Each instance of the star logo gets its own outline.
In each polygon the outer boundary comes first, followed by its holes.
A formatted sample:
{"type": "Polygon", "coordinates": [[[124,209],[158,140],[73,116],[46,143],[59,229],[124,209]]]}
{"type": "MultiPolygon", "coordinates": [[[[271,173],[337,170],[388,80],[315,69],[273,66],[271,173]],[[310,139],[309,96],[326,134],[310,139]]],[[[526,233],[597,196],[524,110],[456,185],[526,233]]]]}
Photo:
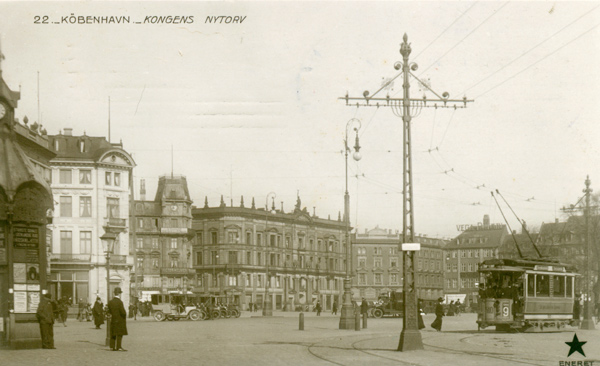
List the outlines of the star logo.
{"type": "Polygon", "coordinates": [[[571,347],[570,348],[567,358],[568,357],[575,352],[578,352],[585,357],[585,354],[582,348],[583,345],[587,343],[588,342],[585,342],[579,341],[576,334],[575,333],[572,342],[564,342],[571,347]]]}

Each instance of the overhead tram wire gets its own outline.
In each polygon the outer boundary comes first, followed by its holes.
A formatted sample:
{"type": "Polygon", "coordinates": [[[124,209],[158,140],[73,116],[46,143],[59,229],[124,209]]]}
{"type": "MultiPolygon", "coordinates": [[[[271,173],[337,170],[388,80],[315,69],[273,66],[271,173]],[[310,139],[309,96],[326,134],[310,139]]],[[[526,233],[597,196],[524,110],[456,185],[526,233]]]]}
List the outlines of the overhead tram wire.
{"type": "Polygon", "coordinates": [[[523,229],[526,233],[532,244],[539,258],[543,257],[535,244],[528,231],[523,223],[523,222],[517,215],[510,205],[499,191],[499,190],[496,189],[496,193],[503,199],[505,203],[510,209],[517,219],[523,229]]]}
{"type": "Polygon", "coordinates": [[[503,211],[494,195],[493,191],[490,192],[494,199],[499,210],[510,231],[520,258],[524,258],[516,240],[515,234],[514,233],[503,212],[503,211]]]}
{"type": "Polygon", "coordinates": [[[421,76],[428,70],[432,67],[437,64],[437,62],[447,55],[449,53],[460,44],[467,38],[476,31],[483,25],[491,18],[495,15],[509,3],[509,1],[507,1],[497,9],[476,27],[464,37],[453,46],[435,61],[429,66],[420,73],[420,77],[421,76]]]}
{"type": "Polygon", "coordinates": [[[600,5],[598,5],[591,9],[592,10],[587,11],[571,22],[563,27],[559,30],[534,46],[526,51],[522,54],[503,66],[499,69],[467,88],[460,94],[464,94],[468,91],[477,86],[488,79],[515,62],[538,47],[578,21],[585,16],[597,9],[600,5]]]}
{"type": "Polygon", "coordinates": [[[546,55],[537,61],[531,64],[525,68],[509,77],[503,81],[497,84],[491,88],[480,94],[475,98],[478,98],[486,94],[507,82],[517,76],[526,71],[540,62],[551,56],[570,44],[575,41],[597,28],[600,24],[600,22],[589,29],[572,39],[555,50],[546,55]]]}
{"type": "Polygon", "coordinates": [[[415,56],[414,56],[413,60],[416,61],[417,58],[423,53],[434,43],[449,29],[473,8],[479,1],[476,2],[472,4],[466,11],[462,13],[433,40],[415,56]]]}

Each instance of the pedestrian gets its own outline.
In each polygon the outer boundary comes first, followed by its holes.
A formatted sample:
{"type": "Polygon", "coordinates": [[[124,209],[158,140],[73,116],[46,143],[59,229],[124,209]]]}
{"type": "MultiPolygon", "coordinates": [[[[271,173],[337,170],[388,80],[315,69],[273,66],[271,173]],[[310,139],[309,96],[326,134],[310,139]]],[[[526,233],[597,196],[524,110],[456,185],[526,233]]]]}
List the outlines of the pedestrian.
{"type": "Polygon", "coordinates": [[[443,302],[443,298],[441,296],[439,299],[438,297],[438,302],[436,305],[435,309],[435,313],[436,317],[434,321],[430,326],[438,331],[441,331],[442,325],[442,318],[444,315],[444,311],[442,303],[443,302]]]}
{"type": "Polygon", "coordinates": [[[127,351],[122,348],[122,337],[127,334],[126,319],[127,315],[122,301],[120,298],[122,291],[120,287],[116,287],[114,290],[114,298],[108,302],[108,309],[111,317],[110,324],[111,328],[110,333],[111,333],[110,346],[113,351],[127,351]]]}
{"type": "Polygon", "coordinates": [[[97,329],[101,329],[100,325],[104,324],[104,315],[103,304],[100,298],[101,297],[97,297],[92,312],[96,328],[97,329]]]}
{"type": "Polygon", "coordinates": [[[320,316],[322,308],[320,302],[321,301],[317,301],[315,308],[317,314],[315,315],[320,316]]]}
{"type": "Polygon", "coordinates": [[[68,298],[64,297],[60,300],[59,301],[58,308],[60,320],[62,321],[64,327],[67,327],[66,323],[68,315],[68,298]]]}
{"type": "Polygon", "coordinates": [[[128,316],[129,318],[133,318],[134,316],[134,306],[135,305],[131,304],[129,306],[129,311],[128,316]]]}
{"type": "Polygon", "coordinates": [[[51,301],[51,295],[47,293],[43,295],[37,309],[36,316],[40,326],[40,330],[42,342],[42,348],[47,349],[55,349],[54,345],[53,332],[54,317],[52,304],[51,301]]]}
{"type": "Polygon", "coordinates": [[[78,319],[81,323],[84,319],[85,317],[85,311],[86,305],[84,301],[80,297],[78,304],[78,310],[77,321],[78,319]]]}
{"type": "Polygon", "coordinates": [[[332,313],[333,315],[337,315],[338,307],[337,301],[335,299],[332,306],[332,313]]]}
{"type": "Polygon", "coordinates": [[[447,310],[446,316],[454,316],[455,314],[455,307],[453,299],[448,306],[448,312],[447,310]]]}
{"type": "MultiPolygon", "coordinates": [[[[365,298],[363,296],[361,305],[360,307],[361,311],[361,315],[363,314],[368,314],[368,304],[365,298]]],[[[362,315],[364,316],[366,315],[362,315]]]]}
{"type": "Polygon", "coordinates": [[[418,329],[424,329],[425,327],[424,323],[423,316],[422,300],[420,298],[418,301],[418,329]]]}
{"type": "Polygon", "coordinates": [[[580,313],[581,307],[580,302],[581,294],[577,293],[575,297],[573,307],[573,318],[574,326],[578,326],[580,321],[580,313]]]}
{"type": "Polygon", "coordinates": [[[456,316],[460,316],[462,309],[461,310],[462,305],[460,301],[460,299],[458,299],[455,304],[455,312],[456,316]]]}
{"type": "Polygon", "coordinates": [[[249,311],[252,312],[252,309],[253,305],[252,301],[250,301],[248,307],[249,307],[249,311]]]}

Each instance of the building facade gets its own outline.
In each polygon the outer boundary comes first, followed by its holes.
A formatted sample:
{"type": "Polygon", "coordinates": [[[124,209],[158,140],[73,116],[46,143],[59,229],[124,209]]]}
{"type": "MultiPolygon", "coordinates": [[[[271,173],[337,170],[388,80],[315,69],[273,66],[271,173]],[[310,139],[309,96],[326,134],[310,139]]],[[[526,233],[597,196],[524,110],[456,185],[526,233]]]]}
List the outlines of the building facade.
{"type": "Polygon", "coordinates": [[[206,201],[204,207],[192,209],[193,222],[192,227],[195,231],[195,239],[192,257],[197,276],[195,292],[203,295],[214,294],[226,295],[246,310],[250,302],[262,307],[265,299],[269,299],[274,310],[296,310],[302,307],[311,307],[319,300],[325,309],[330,309],[335,300],[340,306],[346,267],[345,225],[339,216],[337,220],[325,219],[309,214],[305,208],[301,208],[300,197],[293,211],[257,208],[253,198],[251,207],[244,207],[243,196],[239,207],[227,207],[222,199],[219,207],[209,207],[206,201]]]}
{"type": "Polygon", "coordinates": [[[50,257],[51,263],[51,292],[55,298],[71,298],[74,304],[80,301],[91,302],[98,296],[107,302],[107,291],[111,293],[113,288],[118,286],[122,288],[124,302],[128,303],[129,295],[130,270],[134,263],[129,255],[129,238],[124,233],[128,226],[131,174],[135,164],[133,159],[123,148],[122,143],[111,143],[103,137],[93,137],[85,135],[75,136],[70,128],[65,128],[62,134],[49,136],[50,147],[57,156],[50,161],[52,170],[51,183],[55,205],[54,218],[51,227],[52,244],[50,257]],[[118,234],[111,257],[110,284],[111,289],[107,289],[106,257],[100,237],[107,232],[114,232],[118,234]]]}
{"type": "Polygon", "coordinates": [[[142,301],[152,301],[153,295],[167,295],[171,293],[189,293],[195,285],[195,271],[192,266],[192,243],[189,239],[193,239],[191,207],[192,201],[189,194],[186,177],[182,176],[164,175],[159,178],[157,191],[153,201],[146,201],[145,181],[141,181],[140,200],[134,202],[134,211],[131,221],[130,233],[131,241],[136,244],[131,250],[131,254],[135,257],[136,265],[131,277],[133,293],[142,301]]]}
{"type": "Polygon", "coordinates": [[[479,276],[478,272],[480,263],[487,259],[498,258],[501,250],[506,241],[509,234],[504,224],[490,224],[489,215],[484,215],[483,223],[475,225],[462,225],[463,232],[449,242],[445,248],[445,276],[444,293],[450,295],[459,295],[464,299],[463,303],[470,307],[477,303],[479,276]]]}
{"type": "MultiPolygon", "coordinates": [[[[380,294],[393,291],[402,293],[403,285],[403,274],[402,251],[399,250],[401,238],[399,231],[386,230],[377,227],[360,234],[354,234],[352,242],[353,256],[353,299],[357,301],[363,297],[369,300],[376,300],[380,294]]],[[[416,268],[415,272],[418,298],[422,299],[429,303],[443,295],[443,248],[446,242],[442,239],[432,238],[425,236],[416,236],[415,241],[421,243],[421,250],[415,253],[416,268]]]]}

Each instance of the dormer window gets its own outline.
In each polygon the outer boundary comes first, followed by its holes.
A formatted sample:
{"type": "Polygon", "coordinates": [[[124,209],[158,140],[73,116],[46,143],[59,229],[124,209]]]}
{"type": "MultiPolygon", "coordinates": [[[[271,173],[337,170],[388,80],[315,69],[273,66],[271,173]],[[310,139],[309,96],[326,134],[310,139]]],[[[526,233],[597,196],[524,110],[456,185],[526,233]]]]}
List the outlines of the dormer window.
{"type": "Polygon", "coordinates": [[[81,140],[79,140],[78,143],[80,153],[86,152],[85,151],[85,141],[81,140]]]}
{"type": "Polygon", "coordinates": [[[59,142],[58,140],[54,140],[54,148],[57,152],[59,149],[59,142]]]}

